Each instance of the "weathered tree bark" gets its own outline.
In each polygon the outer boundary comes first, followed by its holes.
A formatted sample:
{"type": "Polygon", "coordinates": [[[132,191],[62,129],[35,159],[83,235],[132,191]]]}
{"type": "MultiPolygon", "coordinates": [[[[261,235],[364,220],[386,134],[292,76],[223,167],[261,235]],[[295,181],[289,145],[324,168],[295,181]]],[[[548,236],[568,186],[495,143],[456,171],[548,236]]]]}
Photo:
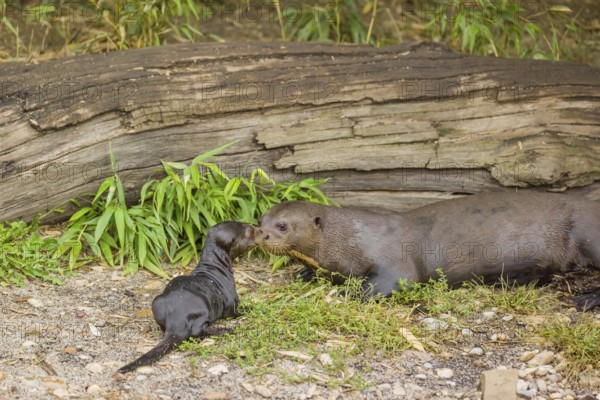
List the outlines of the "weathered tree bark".
{"type": "MultiPolygon", "coordinates": [[[[257,164],[281,180],[295,175],[333,178],[324,188],[342,204],[370,204],[401,210],[466,193],[531,186],[541,190],[583,187],[580,191],[590,198],[600,198],[600,185],[592,183],[600,178],[600,69],[569,63],[475,57],[454,53],[434,44],[409,45],[381,48],[308,43],[263,43],[259,44],[211,44],[170,46],[67,58],[35,65],[17,63],[0,65],[0,220],[29,219],[39,212],[61,205],[70,199],[95,192],[100,181],[111,174],[108,146],[110,140],[128,191],[134,194],[162,160],[188,161],[199,154],[233,140],[238,140],[217,162],[233,175],[257,164]]],[[[69,212],[48,220],[65,219],[69,212]]]]}

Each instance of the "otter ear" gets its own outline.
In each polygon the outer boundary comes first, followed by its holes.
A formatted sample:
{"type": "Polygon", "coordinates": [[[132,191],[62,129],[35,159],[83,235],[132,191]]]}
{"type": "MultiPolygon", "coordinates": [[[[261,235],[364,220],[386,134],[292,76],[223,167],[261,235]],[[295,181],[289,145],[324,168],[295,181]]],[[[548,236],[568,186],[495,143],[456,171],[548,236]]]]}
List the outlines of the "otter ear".
{"type": "Polygon", "coordinates": [[[321,217],[317,216],[318,217],[314,217],[313,221],[315,225],[315,227],[320,228],[321,228],[322,224],[322,222],[321,217]]]}

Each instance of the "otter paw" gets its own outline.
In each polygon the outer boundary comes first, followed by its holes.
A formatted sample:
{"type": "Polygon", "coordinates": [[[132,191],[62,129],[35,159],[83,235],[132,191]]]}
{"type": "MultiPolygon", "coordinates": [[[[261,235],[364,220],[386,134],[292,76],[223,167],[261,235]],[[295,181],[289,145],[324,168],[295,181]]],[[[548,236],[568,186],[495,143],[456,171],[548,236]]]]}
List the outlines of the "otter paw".
{"type": "Polygon", "coordinates": [[[305,268],[297,274],[297,279],[299,279],[305,282],[309,282],[315,278],[316,276],[315,272],[308,268],[305,268]]]}

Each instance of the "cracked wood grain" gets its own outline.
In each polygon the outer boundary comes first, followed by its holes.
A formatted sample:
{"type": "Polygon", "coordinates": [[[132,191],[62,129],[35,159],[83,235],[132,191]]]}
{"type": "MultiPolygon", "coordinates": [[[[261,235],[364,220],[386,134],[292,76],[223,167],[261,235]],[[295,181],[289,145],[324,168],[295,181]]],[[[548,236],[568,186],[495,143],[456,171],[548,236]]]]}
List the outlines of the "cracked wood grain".
{"type": "MultiPolygon", "coordinates": [[[[600,71],[582,64],[476,57],[453,53],[436,44],[405,45],[376,49],[366,46],[301,43],[212,43],[180,45],[66,58],[37,64],[7,63],[0,65],[0,219],[32,218],[35,214],[63,204],[70,199],[93,193],[100,181],[111,174],[107,145],[111,142],[125,181],[128,197],[132,199],[147,177],[156,172],[161,160],[189,161],[199,154],[233,140],[239,140],[217,161],[232,174],[244,173],[246,167],[259,166],[280,180],[306,177],[331,178],[324,189],[344,204],[361,204],[403,210],[446,198],[486,190],[510,190],[514,187],[534,187],[541,190],[577,190],[591,198],[600,197],[600,71]]],[[[71,210],[47,219],[52,222],[69,217],[71,210]]]]}

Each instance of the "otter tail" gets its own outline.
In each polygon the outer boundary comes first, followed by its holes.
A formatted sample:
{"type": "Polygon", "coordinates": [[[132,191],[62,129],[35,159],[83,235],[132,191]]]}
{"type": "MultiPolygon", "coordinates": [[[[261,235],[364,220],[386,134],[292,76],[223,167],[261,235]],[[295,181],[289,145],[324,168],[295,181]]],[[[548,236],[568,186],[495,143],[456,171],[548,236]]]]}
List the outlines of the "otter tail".
{"type": "Polygon", "coordinates": [[[153,348],[149,351],[134,361],[122,367],[117,371],[120,373],[126,373],[132,371],[141,366],[150,364],[158,360],[163,357],[171,351],[177,346],[183,342],[183,340],[172,334],[168,334],[153,348]]]}

